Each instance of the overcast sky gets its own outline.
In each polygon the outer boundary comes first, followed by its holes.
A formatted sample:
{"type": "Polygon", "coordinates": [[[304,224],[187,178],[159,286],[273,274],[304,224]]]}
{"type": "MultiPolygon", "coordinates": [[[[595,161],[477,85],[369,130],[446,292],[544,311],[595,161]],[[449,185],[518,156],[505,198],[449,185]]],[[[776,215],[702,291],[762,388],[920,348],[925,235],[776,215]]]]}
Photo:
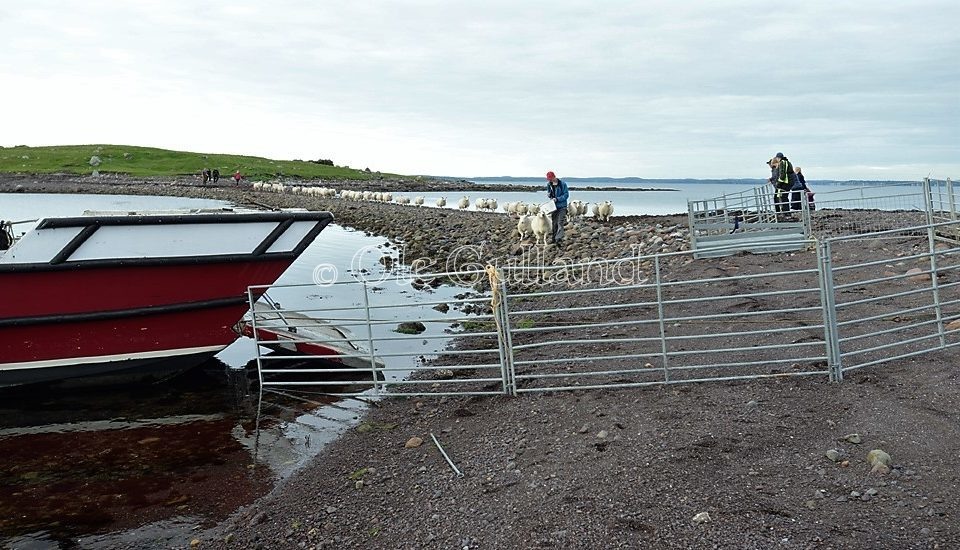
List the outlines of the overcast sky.
{"type": "Polygon", "coordinates": [[[336,164],[389,172],[457,176],[540,176],[549,169],[563,176],[635,176],[653,178],[760,178],[768,175],[763,162],[781,150],[812,179],[907,179],[960,177],[960,2],[955,0],[770,2],[749,0],[499,1],[272,0],[268,2],[177,0],[34,0],[0,3],[0,96],[3,100],[0,145],[126,144],[205,152],[247,154],[282,159],[332,159],[336,164]]]}

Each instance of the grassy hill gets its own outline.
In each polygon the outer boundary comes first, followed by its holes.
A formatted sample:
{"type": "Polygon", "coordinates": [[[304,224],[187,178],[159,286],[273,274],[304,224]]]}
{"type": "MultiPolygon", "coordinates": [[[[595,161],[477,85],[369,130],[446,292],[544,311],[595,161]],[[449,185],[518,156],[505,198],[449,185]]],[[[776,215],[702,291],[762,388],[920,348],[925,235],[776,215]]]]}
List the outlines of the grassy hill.
{"type": "Polygon", "coordinates": [[[219,169],[222,177],[228,177],[238,169],[247,179],[267,179],[280,176],[310,179],[351,179],[360,180],[376,178],[376,173],[301,160],[275,160],[250,156],[194,153],[153,148],[119,145],[71,145],[65,146],[30,147],[26,146],[0,147],[0,173],[20,173],[39,174],[43,173],[90,174],[95,170],[101,173],[117,173],[140,177],[194,175],[199,174],[203,168],[219,169]],[[92,156],[100,157],[100,164],[95,167],[90,164],[92,156]]]}

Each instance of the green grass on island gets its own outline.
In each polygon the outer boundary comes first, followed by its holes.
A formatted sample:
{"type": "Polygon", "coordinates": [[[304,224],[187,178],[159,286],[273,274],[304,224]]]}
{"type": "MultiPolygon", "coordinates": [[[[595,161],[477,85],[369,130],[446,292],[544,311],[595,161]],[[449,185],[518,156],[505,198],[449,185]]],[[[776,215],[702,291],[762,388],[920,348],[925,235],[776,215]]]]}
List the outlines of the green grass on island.
{"type": "Polygon", "coordinates": [[[221,177],[226,178],[238,170],[249,180],[263,180],[280,177],[310,179],[334,179],[361,180],[378,178],[379,174],[375,171],[333,165],[332,161],[325,159],[303,160],[276,160],[250,156],[186,152],[144,147],[117,145],[69,145],[60,146],[31,147],[27,146],[0,147],[0,173],[39,174],[65,174],[88,175],[96,171],[102,174],[121,174],[136,177],[151,177],[199,175],[204,168],[220,170],[221,177]],[[91,165],[92,157],[99,158],[99,165],[91,165]]]}

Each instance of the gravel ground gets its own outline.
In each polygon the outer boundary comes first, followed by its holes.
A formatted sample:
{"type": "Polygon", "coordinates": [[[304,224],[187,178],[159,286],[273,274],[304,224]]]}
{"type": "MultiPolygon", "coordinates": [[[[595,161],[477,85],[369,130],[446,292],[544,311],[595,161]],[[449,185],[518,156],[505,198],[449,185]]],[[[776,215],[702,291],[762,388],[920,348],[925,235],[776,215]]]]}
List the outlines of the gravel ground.
{"type": "MultiPolygon", "coordinates": [[[[960,548],[960,388],[955,354],[949,350],[862,369],[833,385],[820,378],[777,378],[761,381],[678,385],[639,389],[528,394],[515,398],[397,398],[372,406],[363,422],[269,494],[208,530],[196,533],[194,545],[203,548],[791,548],[960,548]],[[891,455],[890,472],[872,472],[866,454],[880,448],[891,455]],[[435,435],[464,476],[454,474],[430,436],[435,435]]],[[[407,243],[416,255],[436,257],[463,243],[488,245],[492,257],[513,254],[512,223],[505,215],[440,210],[276,196],[226,188],[196,188],[176,182],[119,182],[126,193],[166,194],[331,209],[340,223],[407,243]]],[[[621,243],[632,238],[644,250],[680,250],[685,244],[683,217],[615,218],[610,226],[587,221],[571,237],[568,251],[591,257],[618,257],[624,248],[608,246],[612,235],[621,243]]],[[[117,192],[116,187],[71,180],[17,180],[0,180],[0,191],[21,184],[24,190],[117,192]]],[[[744,254],[723,260],[728,267],[749,269],[754,257],[744,254]]],[[[802,255],[774,254],[778,269],[790,270],[802,255]]],[[[564,297],[567,305],[589,304],[590,296],[564,297]]],[[[696,263],[674,268],[696,270],[696,263]]]]}

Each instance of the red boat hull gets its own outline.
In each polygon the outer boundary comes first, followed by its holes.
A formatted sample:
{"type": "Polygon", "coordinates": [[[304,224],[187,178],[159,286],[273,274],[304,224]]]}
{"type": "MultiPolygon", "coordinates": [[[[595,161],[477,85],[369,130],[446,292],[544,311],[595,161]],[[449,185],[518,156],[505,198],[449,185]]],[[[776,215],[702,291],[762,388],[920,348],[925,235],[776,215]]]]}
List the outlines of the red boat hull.
{"type": "Polygon", "coordinates": [[[83,313],[121,311],[137,308],[192,303],[227,297],[246,297],[246,290],[251,281],[273,283],[285,270],[294,259],[283,259],[270,261],[209,263],[186,265],[173,263],[147,266],[119,266],[51,271],[0,273],[0,288],[17,290],[0,302],[0,319],[15,316],[19,318],[58,316],[83,313]]]}
{"type": "MultiPolygon", "coordinates": [[[[253,238],[249,253],[200,256],[125,258],[89,261],[71,261],[71,256],[85,240],[93,240],[98,227],[89,228],[61,247],[56,258],[47,263],[0,264],[0,287],[7,292],[0,302],[0,386],[78,377],[133,368],[146,373],[145,367],[167,365],[176,370],[200,363],[233,342],[237,335],[232,329],[249,308],[248,286],[273,284],[332,218],[328,213],[267,214],[242,218],[263,225],[263,220],[277,223],[277,229],[256,229],[266,236],[253,238]],[[315,223],[313,230],[301,232],[278,253],[268,250],[294,221],[315,223]]],[[[132,227],[148,225],[168,227],[177,223],[197,223],[198,217],[149,217],[132,219],[132,227]]],[[[207,219],[211,227],[222,218],[207,219]]],[[[95,226],[85,219],[77,224],[95,226]]],[[[221,217],[234,223],[237,217],[221,217]]],[[[101,223],[118,223],[111,218],[101,223]]]]}

